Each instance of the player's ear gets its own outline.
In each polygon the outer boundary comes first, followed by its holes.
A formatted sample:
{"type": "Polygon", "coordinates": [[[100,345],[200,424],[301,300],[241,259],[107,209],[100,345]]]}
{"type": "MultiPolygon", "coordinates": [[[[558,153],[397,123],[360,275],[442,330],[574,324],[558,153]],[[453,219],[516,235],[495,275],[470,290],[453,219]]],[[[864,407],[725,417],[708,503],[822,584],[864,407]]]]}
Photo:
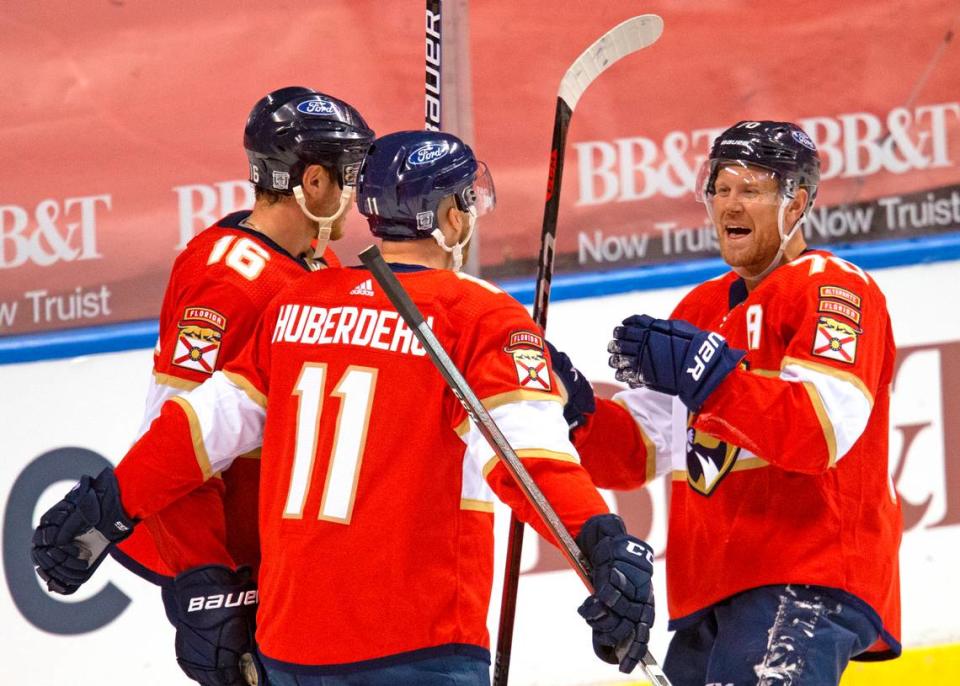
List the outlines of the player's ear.
{"type": "Polygon", "coordinates": [[[799,188],[796,193],[795,196],[788,205],[786,215],[790,225],[797,221],[805,209],[810,194],[806,188],[799,188]]]}
{"type": "Polygon", "coordinates": [[[314,193],[318,193],[323,191],[327,185],[335,182],[330,173],[323,165],[308,165],[304,171],[302,180],[304,189],[314,193]]]}
{"type": "Polygon", "coordinates": [[[455,230],[459,241],[459,236],[462,231],[463,219],[462,215],[454,202],[446,210],[447,219],[449,223],[455,230]]]}
{"type": "Polygon", "coordinates": [[[458,209],[455,203],[452,202],[448,204],[443,200],[438,208],[439,218],[443,232],[447,239],[448,243],[457,243],[462,239],[466,226],[462,214],[458,209]]]}

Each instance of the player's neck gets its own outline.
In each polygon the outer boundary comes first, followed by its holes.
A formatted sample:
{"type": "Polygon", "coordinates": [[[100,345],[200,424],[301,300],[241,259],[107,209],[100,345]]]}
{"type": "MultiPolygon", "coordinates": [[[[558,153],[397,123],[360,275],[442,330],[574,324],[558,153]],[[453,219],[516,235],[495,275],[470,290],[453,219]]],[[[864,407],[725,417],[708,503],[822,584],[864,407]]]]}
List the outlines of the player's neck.
{"type": "Polygon", "coordinates": [[[436,269],[450,269],[450,256],[439,248],[433,239],[424,239],[408,241],[382,241],[381,252],[386,262],[418,265],[436,269]]]}
{"type": "Polygon", "coordinates": [[[309,251],[311,242],[316,232],[316,224],[307,218],[292,198],[288,201],[285,200],[271,204],[257,202],[248,218],[244,221],[245,225],[267,236],[290,254],[298,256],[309,251]]]}

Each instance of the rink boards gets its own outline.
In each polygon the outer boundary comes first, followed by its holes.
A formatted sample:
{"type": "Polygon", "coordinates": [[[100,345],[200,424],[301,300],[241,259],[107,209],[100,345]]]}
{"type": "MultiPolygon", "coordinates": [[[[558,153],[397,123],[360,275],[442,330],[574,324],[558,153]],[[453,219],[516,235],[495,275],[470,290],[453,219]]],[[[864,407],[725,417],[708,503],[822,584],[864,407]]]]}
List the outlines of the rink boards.
{"type": "MultiPolygon", "coordinates": [[[[49,686],[69,683],[142,684],[146,686],[187,683],[172,659],[172,630],[164,619],[157,591],[108,560],[88,587],[69,598],[47,596],[34,578],[27,553],[29,535],[38,515],[67,490],[67,471],[77,464],[89,472],[123,454],[138,426],[149,376],[150,349],[135,350],[0,366],[0,415],[3,419],[3,459],[0,469],[0,500],[3,504],[3,564],[6,584],[0,592],[0,623],[4,628],[3,674],[10,682],[49,686]]],[[[891,402],[891,466],[904,504],[906,531],[901,552],[905,659],[885,665],[867,665],[851,670],[844,684],[953,683],[959,671],[960,619],[949,609],[960,607],[960,590],[951,577],[960,560],[960,400],[952,391],[960,382],[960,317],[955,301],[960,261],[881,269],[872,272],[887,296],[900,353],[891,402]]],[[[584,595],[578,579],[544,543],[527,534],[512,669],[513,683],[566,685],[630,681],[593,657],[588,632],[574,611],[584,595]]],[[[566,352],[603,393],[614,387],[604,351],[612,327],[625,316],[642,312],[665,317],[689,286],[557,301],[551,306],[548,338],[566,352]]],[[[645,491],[608,495],[609,501],[660,551],[665,543],[664,485],[658,482],[645,491]]],[[[662,659],[668,638],[662,614],[651,649],[662,659]]],[[[501,567],[507,517],[498,509],[498,572],[501,567]]],[[[500,579],[495,580],[490,625],[495,634],[500,579]]],[[[657,607],[667,607],[661,582],[657,607]]],[[[658,562],[657,579],[663,580],[662,562],[658,562]]]]}

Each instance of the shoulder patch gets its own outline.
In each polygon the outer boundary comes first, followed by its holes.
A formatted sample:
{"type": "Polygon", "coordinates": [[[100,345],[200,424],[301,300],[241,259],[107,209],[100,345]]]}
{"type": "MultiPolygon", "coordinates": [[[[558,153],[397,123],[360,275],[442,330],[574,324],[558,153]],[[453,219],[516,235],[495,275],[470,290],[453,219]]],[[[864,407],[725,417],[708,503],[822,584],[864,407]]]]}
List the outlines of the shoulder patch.
{"type": "Polygon", "coordinates": [[[855,362],[859,335],[863,334],[861,330],[827,316],[821,316],[816,325],[812,354],[818,356],[850,364],[855,362]]]}
{"type": "Polygon", "coordinates": [[[819,294],[821,298],[829,298],[844,301],[856,308],[860,308],[862,303],[861,297],[844,288],[831,285],[824,285],[819,287],[819,294]]]}
{"type": "Polygon", "coordinates": [[[183,316],[178,324],[178,333],[172,360],[173,365],[209,374],[215,371],[223,334],[226,328],[227,320],[222,314],[209,308],[192,306],[185,309],[183,316]]]}
{"type": "Polygon", "coordinates": [[[540,335],[529,331],[515,331],[510,333],[503,351],[512,356],[518,377],[518,382],[521,388],[532,390],[545,391],[551,391],[551,377],[545,356],[543,340],[540,335]]]}
{"type": "Polygon", "coordinates": [[[844,303],[832,300],[819,300],[818,312],[834,314],[845,317],[854,323],[859,325],[861,320],[861,314],[859,310],[844,303]]]}

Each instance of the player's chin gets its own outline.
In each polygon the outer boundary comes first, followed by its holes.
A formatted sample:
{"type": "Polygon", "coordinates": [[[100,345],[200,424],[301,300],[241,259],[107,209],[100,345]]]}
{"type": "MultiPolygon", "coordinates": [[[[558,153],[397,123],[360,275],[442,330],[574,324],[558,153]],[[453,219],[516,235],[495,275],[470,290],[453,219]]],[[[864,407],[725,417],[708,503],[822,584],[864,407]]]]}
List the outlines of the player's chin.
{"type": "Polygon", "coordinates": [[[331,227],[330,240],[335,241],[339,240],[343,237],[344,233],[344,228],[343,224],[338,221],[331,227]]]}

